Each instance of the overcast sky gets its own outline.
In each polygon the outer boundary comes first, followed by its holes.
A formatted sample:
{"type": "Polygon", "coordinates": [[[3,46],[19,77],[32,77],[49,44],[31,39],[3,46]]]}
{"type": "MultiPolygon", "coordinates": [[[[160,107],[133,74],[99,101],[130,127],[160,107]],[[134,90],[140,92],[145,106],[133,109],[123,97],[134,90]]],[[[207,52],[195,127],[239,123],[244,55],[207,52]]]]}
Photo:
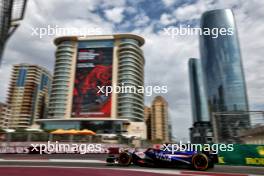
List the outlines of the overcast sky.
{"type": "MultiPolygon", "coordinates": [[[[199,58],[198,36],[179,36],[172,38],[164,34],[163,28],[171,26],[190,25],[194,27],[198,27],[201,14],[207,10],[223,8],[231,8],[234,12],[238,30],[247,85],[249,101],[251,110],[264,110],[264,57],[264,1],[256,0],[110,0],[28,0],[25,18],[18,29],[8,42],[3,59],[2,65],[0,69],[0,100],[5,103],[11,70],[11,65],[19,63],[31,63],[38,64],[46,68],[52,72],[55,58],[54,55],[55,47],[53,43],[54,36],[45,36],[41,39],[37,36],[32,36],[32,28],[37,28],[57,25],[60,27],[66,27],[93,28],[97,27],[102,29],[103,34],[107,34],[125,32],[139,34],[145,38],[146,42],[143,48],[146,62],[145,69],[145,85],[161,85],[159,86],[167,85],[169,90],[167,94],[162,94],[167,100],[169,104],[169,113],[173,126],[173,136],[177,139],[182,139],[187,140],[189,136],[188,128],[191,127],[192,120],[191,113],[189,84],[187,64],[189,57],[199,58]]],[[[155,94],[151,97],[146,97],[146,104],[149,105],[155,94]]]]}

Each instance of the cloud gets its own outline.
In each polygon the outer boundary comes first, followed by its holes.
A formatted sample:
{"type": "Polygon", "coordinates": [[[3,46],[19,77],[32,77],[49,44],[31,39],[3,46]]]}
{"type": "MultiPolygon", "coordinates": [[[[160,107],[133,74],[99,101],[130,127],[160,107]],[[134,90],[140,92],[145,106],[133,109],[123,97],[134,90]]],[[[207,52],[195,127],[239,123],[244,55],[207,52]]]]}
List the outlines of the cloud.
{"type": "Polygon", "coordinates": [[[246,1],[240,5],[240,8],[234,10],[235,14],[238,32],[239,34],[241,50],[245,75],[247,86],[249,101],[251,110],[264,110],[259,108],[264,105],[264,94],[263,90],[264,84],[264,75],[263,71],[264,59],[263,61],[264,49],[263,51],[264,45],[263,41],[264,25],[261,19],[264,19],[264,15],[262,7],[264,7],[264,1],[254,1],[250,2],[246,1]]]}
{"type": "Polygon", "coordinates": [[[122,22],[122,21],[124,17],[123,12],[124,12],[124,8],[120,7],[116,8],[114,8],[105,10],[105,15],[108,20],[114,22],[114,23],[118,23],[122,22]]]}
{"type": "Polygon", "coordinates": [[[184,21],[188,20],[199,19],[201,17],[202,11],[203,13],[206,9],[206,4],[204,3],[205,2],[200,0],[196,2],[198,3],[192,4],[185,4],[175,9],[176,10],[172,13],[174,14],[176,19],[180,21],[184,21]]]}
{"type": "Polygon", "coordinates": [[[160,23],[163,25],[168,25],[176,22],[176,18],[175,18],[170,14],[167,13],[163,13],[160,18],[160,23]]]}
{"type": "Polygon", "coordinates": [[[162,0],[162,1],[166,7],[172,6],[175,2],[175,0],[162,0]]]}
{"type": "MultiPolygon", "coordinates": [[[[97,6],[98,5],[103,8],[106,9],[117,7],[124,7],[126,4],[126,0],[116,0],[112,1],[106,0],[99,0],[95,2],[98,2],[97,6]]],[[[93,1],[95,0],[91,0],[93,1]]]]}
{"type": "Polygon", "coordinates": [[[148,25],[149,21],[150,23],[150,18],[144,14],[141,14],[137,15],[134,19],[133,18],[134,22],[135,27],[141,27],[147,25],[148,25]]]}

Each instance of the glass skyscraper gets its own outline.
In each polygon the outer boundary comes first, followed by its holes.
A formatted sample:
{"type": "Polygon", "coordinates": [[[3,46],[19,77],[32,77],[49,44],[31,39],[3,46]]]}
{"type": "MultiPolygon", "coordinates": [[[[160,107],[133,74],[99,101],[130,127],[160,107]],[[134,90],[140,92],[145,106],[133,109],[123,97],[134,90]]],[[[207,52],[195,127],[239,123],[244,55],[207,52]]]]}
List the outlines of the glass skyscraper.
{"type": "Polygon", "coordinates": [[[199,59],[191,58],[189,61],[188,66],[189,64],[189,76],[191,93],[192,111],[193,119],[193,123],[200,122],[208,122],[210,121],[209,117],[207,100],[206,99],[206,95],[203,77],[202,67],[201,66],[201,62],[199,59]]]}
{"type": "Polygon", "coordinates": [[[194,143],[208,143],[212,142],[212,132],[209,115],[208,103],[207,103],[205,87],[204,82],[203,73],[200,59],[191,58],[188,63],[189,69],[189,76],[190,86],[191,96],[192,110],[193,122],[193,126],[190,130],[190,134],[191,142],[194,143]]]}
{"type": "MultiPolygon", "coordinates": [[[[241,58],[238,36],[234,17],[232,11],[229,9],[222,9],[218,10],[214,10],[206,12],[202,15],[201,22],[201,27],[204,32],[208,27],[211,31],[215,28],[222,29],[220,28],[231,29],[233,31],[232,35],[220,35],[216,38],[210,35],[201,35],[200,40],[200,50],[206,86],[208,102],[212,117],[213,117],[216,112],[221,113],[226,112],[230,113],[231,112],[248,111],[248,103],[244,76],[241,58]]],[[[247,115],[236,116],[228,115],[221,115],[216,127],[219,142],[224,142],[229,141],[234,142],[234,139],[237,135],[238,130],[249,126],[249,116],[247,115]]]]}

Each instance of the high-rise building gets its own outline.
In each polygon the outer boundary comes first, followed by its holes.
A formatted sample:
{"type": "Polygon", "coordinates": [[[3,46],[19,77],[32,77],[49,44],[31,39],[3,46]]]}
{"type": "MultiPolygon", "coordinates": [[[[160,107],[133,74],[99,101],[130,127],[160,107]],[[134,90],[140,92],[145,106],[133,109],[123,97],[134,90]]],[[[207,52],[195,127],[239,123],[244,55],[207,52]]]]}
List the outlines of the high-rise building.
{"type": "Polygon", "coordinates": [[[0,128],[3,129],[9,128],[8,127],[8,119],[10,119],[11,115],[11,111],[9,105],[8,105],[4,103],[0,103],[0,128]]]}
{"type": "Polygon", "coordinates": [[[158,96],[154,98],[154,99],[151,106],[151,115],[150,119],[151,127],[151,140],[160,140],[164,142],[168,142],[171,140],[170,137],[170,130],[168,122],[169,122],[168,115],[168,104],[166,100],[161,96],[158,96]]]}
{"type": "Polygon", "coordinates": [[[146,124],[147,130],[147,139],[150,140],[151,140],[151,128],[152,130],[151,125],[151,108],[147,106],[145,106],[144,109],[144,119],[146,124]]]}
{"type": "Polygon", "coordinates": [[[146,132],[144,120],[144,93],[124,92],[120,93],[114,92],[107,94],[99,89],[103,88],[104,91],[112,89],[114,91],[117,86],[132,86],[136,87],[144,85],[144,58],[143,53],[140,47],[144,44],[144,39],[136,35],[130,34],[116,34],[114,35],[98,35],[86,37],[60,37],[55,40],[57,48],[53,82],[49,107],[48,119],[39,121],[44,129],[56,129],[61,128],[68,129],[72,128],[77,129],[88,129],[96,131],[98,133],[109,133],[113,134],[122,133],[128,131],[128,134],[144,137],[145,139],[146,132]]]}
{"type": "MultiPolygon", "coordinates": [[[[238,36],[236,28],[235,21],[232,11],[229,9],[221,9],[219,10],[214,10],[206,12],[202,15],[201,22],[201,27],[203,31],[210,29],[211,31],[216,28],[218,29],[225,28],[228,32],[224,35],[218,35],[218,37],[214,37],[211,35],[202,35],[200,38],[200,49],[202,64],[206,86],[208,103],[212,119],[215,119],[215,112],[219,113],[239,111],[243,112],[248,111],[248,102],[245,82],[240,51],[238,36]]],[[[214,131],[215,139],[219,142],[237,142],[238,132],[239,129],[247,128],[250,124],[249,115],[241,115],[240,118],[232,118],[232,114],[227,116],[221,116],[215,124],[214,129],[218,129],[214,131]]]]}
{"type": "Polygon", "coordinates": [[[209,122],[210,120],[209,115],[209,111],[206,97],[206,93],[204,84],[202,68],[200,59],[190,58],[189,61],[188,66],[189,64],[189,78],[190,82],[191,98],[192,107],[193,123],[200,122],[209,122]]]}
{"type": "Polygon", "coordinates": [[[49,94],[51,83],[51,74],[45,69],[37,65],[25,64],[20,64],[12,66],[13,68],[10,85],[8,93],[8,98],[7,103],[9,104],[11,111],[11,116],[8,120],[8,128],[27,128],[35,124],[35,119],[43,119],[47,113],[47,106],[49,99],[49,94]]]}
{"type": "Polygon", "coordinates": [[[206,92],[204,82],[203,74],[202,70],[201,61],[200,59],[191,58],[188,63],[189,69],[189,78],[190,84],[191,98],[192,110],[193,122],[193,126],[190,130],[190,134],[191,142],[194,143],[208,143],[212,142],[212,136],[213,138],[212,129],[210,123],[209,110],[206,96],[206,92]]]}
{"type": "Polygon", "coordinates": [[[14,32],[17,27],[18,27],[19,23],[23,18],[27,1],[28,0],[1,0],[0,3],[0,65],[5,44],[7,40],[14,32]]]}

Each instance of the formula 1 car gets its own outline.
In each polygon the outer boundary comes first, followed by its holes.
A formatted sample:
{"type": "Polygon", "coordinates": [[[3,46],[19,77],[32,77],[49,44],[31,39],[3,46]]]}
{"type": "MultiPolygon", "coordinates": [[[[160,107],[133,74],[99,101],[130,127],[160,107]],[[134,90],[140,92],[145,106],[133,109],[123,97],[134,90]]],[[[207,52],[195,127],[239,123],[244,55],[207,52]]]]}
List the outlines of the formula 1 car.
{"type": "Polygon", "coordinates": [[[158,149],[150,148],[143,152],[141,152],[134,150],[133,152],[126,150],[121,152],[116,156],[110,153],[106,161],[109,164],[117,164],[121,166],[128,166],[132,164],[145,167],[175,167],[186,166],[193,169],[203,171],[214,167],[214,164],[218,162],[218,158],[216,154],[211,154],[208,152],[185,151],[184,152],[180,151],[174,152],[174,153],[160,149],[158,149]]]}

